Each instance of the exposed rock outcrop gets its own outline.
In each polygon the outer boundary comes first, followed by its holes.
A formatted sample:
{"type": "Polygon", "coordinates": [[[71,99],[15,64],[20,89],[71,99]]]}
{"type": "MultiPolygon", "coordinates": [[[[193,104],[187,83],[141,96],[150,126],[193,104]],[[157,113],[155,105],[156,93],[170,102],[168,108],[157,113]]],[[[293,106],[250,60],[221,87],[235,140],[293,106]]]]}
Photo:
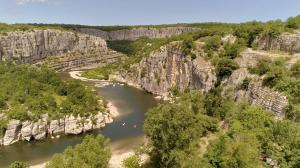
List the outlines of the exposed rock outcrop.
{"type": "Polygon", "coordinates": [[[128,71],[123,71],[116,77],[116,81],[117,80],[128,83],[140,88],[144,89],[149,92],[160,95],[167,96],[169,89],[175,86],[182,90],[187,88],[196,89],[206,92],[213,88],[216,81],[216,77],[213,66],[208,62],[201,57],[200,56],[193,60],[189,57],[184,55],[180,49],[173,48],[171,45],[161,47],[159,51],[151,53],[149,57],[143,59],[140,63],[132,65],[128,71]]]}
{"type": "Polygon", "coordinates": [[[5,35],[0,35],[0,47],[2,58],[2,60],[13,58],[18,60],[22,63],[34,63],[43,59],[47,57],[53,56],[57,56],[62,55],[67,53],[78,52],[87,53],[91,51],[100,52],[107,51],[106,42],[102,39],[98,37],[66,31],[56,30],[35,30],[22,32],[24,31],[9,32],[5,35]]]}
{"type": "Polygon", "coordinates": [[[158,38],[164,38],[169,37],[175,35],[179,35],[183,33],[188,32],[195,30],[196,30],[196,28],[184,27],[176,27],[156,28],[148,28],[142,27],[140,28],[126,29],[122,30],[108,31],[98,30],[100,29],[84,28],[80,29],[81,32],[84,33],[95,36],[100,37],[106,40],[135,40],[141,37],[158,38]]]}
{"type": "Polygon", "coordinates": [[[96,129],[103,128],[107,124],[112,122],[113,120],[109,113],[105,113],[99,112],[97,115],[86,118],[77,117],[71,116],[65,116],[64,118],[55,120],[49,120],[48,115],[43,115],[37,122],[27,121],[22,122],[18,120],[12,120],[8,123],[7,128],[4,135],[4,139],[0,138],[0,145],[6,145],[4,146],[10,145],[18,141],[22,140],[26,141],[35,140],[41,140],[47,137],[48,135],[53,136],[61,134],[72,135],[76,135],[96,129]]]}
{"type": "Polygon", "coordinates": [[[300,53],[300,32],[299,30],[292,33],[284,33],[276,37],[266,36],[261,36],[256,39],[256,44],[257,42],[258,49],[269,50],[279,50],[287,52],[298,53],[300,53]]]}
{"type": "Polygon", "coordinates": [[[29,121],[26,121],[22,123],[22,127],[21,132],[22,140],[30,141],[32,137],[33,123],[29,121]]]}
{"type": "Polygon", "coordinates": [[[20,140],[21,138],[21,133],[20,133],[22,126],[20,121],[18,120],[12,120],[8,123],[7,128],[7,129],[4,136],[3,141],[3,145],[10,145],[20,140]]]}
{"type": "Polygon", "coordinates": [[[268,110],[273,112],[277,118],[283,118],[285,115],[286,108],[288,104],[288,98],[282,93],[278,92],[273,89],[266,87],[262,85],[262,79],[256,75],[250,74],[247,68],[256,65],[258,60],[264,58],[272,59],[277,58],[270,54],[263,52],[257,52],[250,49],[242,52],[240,57],[236,58],[235,60],[240,66],[240,68],[234,71],[230,77],[225,81],[223,82],[224,88],[224,93],[229,93],[234,96],[234,100],[245,100],[251,103],[262,107],[268,110]],[[240,87],[243,82],[246,78],[251,79],[250,83],[248,84],[247,88],[242,88],[240,87]]]}
{"type": "Polygon", "coordinates": [[[90,68],[105,64],[122,60],[126,58],[126,56],[108,49],[105,41],[100,37],[68,31],[56,30],[49,29],[49,30],[18,31],[0,35],[0,60],[7,60],[11,59],[16,61],[18,63],[31,63],[45,64],[49,67],[55,69],[53,70],[62,71],[83,68],[90,68]]]}

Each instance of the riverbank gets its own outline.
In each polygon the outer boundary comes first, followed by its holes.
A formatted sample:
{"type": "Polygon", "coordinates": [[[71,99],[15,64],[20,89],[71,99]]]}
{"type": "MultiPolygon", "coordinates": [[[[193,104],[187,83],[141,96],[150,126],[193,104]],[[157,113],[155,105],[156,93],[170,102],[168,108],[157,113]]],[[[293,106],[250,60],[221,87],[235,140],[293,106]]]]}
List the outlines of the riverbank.
{"type": "MultiPolygon", "coordinates": [[[[111,144],[112,158],[110,162],[114,167],[122,165],[122,160],[134,151],[142,145],[144,141],[143,124],[145,116],[144,114],[151,108],[155,106],[159,101],[155,100],[153,95],[130,86],[119,83],[112,82],[106,86],[98,86],[98,84],[102,84],[107,82],[87,82],[88,85],[96,85],[94,92],[108,102],[106,107],[111,110],[113,109],[117,110],[119,114],[112,123],[106,125],[103,129],[91,131],[89,134],[97,135],[100,133],[111,140],[111,144]]],[[[62,136],[58,139],[47,138],[42,141],[24,142],[17,143],[7,147],[0,148],[0,168],[6,168],[15,161],[21,161],[33,166],[36,168],[45,167],[45,163],[51,159],[55,153],[62,153],[67,146],[74,146],[81,143],[85,134],[82,134],[74,136],[62,136]]],[[[62,74],[62,77],[67,80],[70,79],[70,75],[62,74]]]]}

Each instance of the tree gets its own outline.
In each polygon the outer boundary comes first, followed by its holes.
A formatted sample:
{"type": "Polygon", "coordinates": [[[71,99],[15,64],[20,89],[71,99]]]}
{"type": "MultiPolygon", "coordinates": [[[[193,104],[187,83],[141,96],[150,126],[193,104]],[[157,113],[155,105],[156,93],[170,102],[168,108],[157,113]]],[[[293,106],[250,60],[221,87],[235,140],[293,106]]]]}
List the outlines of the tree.
{"type": "Polygon", "coordinates": [[[261,167],[259,148],[259,146],[258,142],[254,136],[246,134],[241,134],[243,135],[236,135],[232,138],[227,136],[220,137],[216,142],[212,143],[206,155],[207,161],[211,166],[211,167],[226,168],[254,168],[261,167]]]}
{"type": "Polygon", "coordinates": [[[235,62],[231,59],[225,58],[221,58],[218,62],[216,66],[216,71],[219,81],[225,77],[229,77],[232,73],[235,70],[239,68],[239,67],[236,62],[235,62]]]}
{"type": "Polygon", "coordinates": [[[28,168],[28,165],[24,163],[19,161],[16,161],[10,165],[9,168],[28,168]]]}
{"type": "Polygon", "coordinates": [[[47,168],[66,168],[64,167],[72,168],[76,168],[80,167],[85,168],[106,168],[108,167],[108,163],[111,156],[111,154],[108,140],[103,137],[102,135],[98,135],[97,137],[93,137],[92,135],[87,135],[81,144],[77,145],[73,148],[72,147],[68,147],[62,154],[58,154],[54,155],[54,156],[47,166],[47,168]]]}
{"type": "Polygon", "coordinates": [[[184,95],[178,100],[173,104],[159,105],[148,112],[144,127],[145,129],[146,135],[150,138],[153,148],[151,152],[151,159],[155,167],[182,167],[185,165],[184,158],[188,158],[193,152],[196,147],[198,138],[204,135],[210,131],[216,131],[217,127],[216,125],[217,121],[205,115],[204,116],[205,112],[203,107],[203,103],[199,101],[202,96],[196,93],[189,93],[184,95]]]}

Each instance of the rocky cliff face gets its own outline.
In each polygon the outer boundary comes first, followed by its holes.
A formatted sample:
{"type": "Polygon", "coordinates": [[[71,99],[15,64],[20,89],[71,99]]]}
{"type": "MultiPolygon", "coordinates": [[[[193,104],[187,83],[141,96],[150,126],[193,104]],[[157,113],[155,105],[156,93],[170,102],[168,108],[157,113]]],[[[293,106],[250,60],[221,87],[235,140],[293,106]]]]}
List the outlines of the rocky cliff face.
{"type": "Polygon", "coordinates": [[[185,27],[167,27],[165,28],[158,28],[160,29],[154,28],[138,28],[121,30],[111,31],[104,31],[96,29],[86,28],[84,28],[80,29],[81,32],[87,34],[99,37],[106,40],[135,40],[139,38],[140,37],[159,38],[164,38],[172,36],[181,34],[185,32],[189,32],[197,29],[193,28],[185,27]]]}
{"type": "Polygon", "coordinates": [[[111,123],[113,121],[111,115],[108,113],[104,113],[100,112],[94,116],[89,118],[85,118],[70,116],[65,116],[64,118],[55,120],[49,120],[48,115],[44,115],[37,121],[26,121],[22,122],[18,120],[11,120],[8,124],[3,138],[0,137],[0,144],[7,146],[19,141],[24,140],[22,141],[41,140],[49,136],[53,137],[60,134],[72,135],[76,135],[96,129],[104,127],[107,123],[111,123]]]}
{"type": "Polygon", "coordinates": [[[101,65],[122,60],[127,57],[123,55],[107,49],[106,42],[102,38],[89,35],[66,31],[54,30],[32,30],[34,31],[16,32],[9,32],[9,33],[0,35],[0,61],[12,59],[19,63],[36,63],[40,64],[42,62],[49,67],[58,71],[62,71],[83,68],[95,67],[101,65]]]}
{"type": "Polygon", "coordinates": [[[117,76],[117,80],[121,81],[126,82],[135,86],[143,89],[149,92],[160,95],[167,96],[169,90],[173,87],[177,87],[182,90],[187,88],[196,89],[206,92],[213,88],[216,81],[216,77],[215,75],[213,66],[209,62],[205,61],[202,57],[198,57],[194,60],[186,56],[182,53],[180,49],[173,48],[170,44],[169,46],[164,46],[158,51],[152,53],[149,57],[145,58],[139,63],[131,66],[130,70],[124,72],[120,72],[119,76],[117,76]]]}
{"type": "Polygon", "coordinates": [[[242,52],[240,57],[236,58],[235,61],[240,65],[239,69],[234,71],[230,77],[225,81],[223,82],[224,88],[225,93],[233,95],[234,99],[239,101],[240,100],[245,100],[255,105],[261,106],[263,108],[273,112],[277,118],[283,118],[285,115],[286,108],[288,104],[288,98],[284,94],[262,85],[262,79],[256,75],[250,74],[247,68],[250,66],[255,66],[258,60],[264,58],[272,59],[276,58],[276,54],[272,55],[273,54],[268,54],[264,52],[257,52],[250,49],[245,50],[247,51],[242,52]],[[240,87],[243,82],[246,78],[251,79],[251,81],[247,87],[248,88],[242,88],[240,87]]]}
{"type": "Polygon", "coordinates": [[[256,41],[258,45],[258,49],[269,50],[279,50],[287,52],[298,53],[300,53],[300,32],[299,30],[292,33],[284,33],[280,35],[277,37],[264,36],[258,37],[256,41]]]}

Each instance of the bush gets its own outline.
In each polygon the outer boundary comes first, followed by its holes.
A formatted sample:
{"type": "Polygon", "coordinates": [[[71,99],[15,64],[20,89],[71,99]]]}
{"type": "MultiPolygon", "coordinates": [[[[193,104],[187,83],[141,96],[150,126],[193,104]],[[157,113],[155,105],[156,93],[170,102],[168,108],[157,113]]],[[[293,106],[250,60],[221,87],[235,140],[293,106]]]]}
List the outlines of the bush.
{"type": "Polygon", "coordinates": [[[291,17],[287,20],[286,24],[286,27],[292,29],[299,29],[300,27],[300,15],[295,17],[291,17]]]}
{"type": "Polygon", "coordinates": [[[300,78],[300,61],[299,61],[291,67],[291,71],[293,76],[297,78],[300,78]]]}
{"type": "Polygon", "coordinates": [[[106,168],[108,167],[108,163],[111,156],[110,148],[108,143],[109,143],[107,139],[100,135],[96,136],[98,137],[93,137],[92,135],[88,135],[84,138],[82,143],[77,145],[73,148],[72,147],[68,147],[62,154],[58,154],[54,155],[52,159],[47,166],[47,168],[76,168],[80,167],[99,168],[106,168]]]}
{"type": "Polygon", "coordinates": [[[241,51],[242,51],[245,45],[244,46],[243,42],[239,41],[240,42],[236,42],[232,44],[230,43],[226,43],[224,46],[224,51],[223,56],[228,58],[233,59],[239,56],[241,51]]]}
{"type": "Polygon", "coordinates": [[[206,53],[217,52],[219,49],[221,45],[221,37],[217,35],[213,36],[206,37],[205,41],[205,45],[204,50],[206,53]]]}
{"type": "Polygon", "coordinates": [[[26,164],[22,162],[16,161],[10,165],[9,168],[27,168],[30,167],[26,164]]]}
{"type": "Polygon", "coordinates": [[[139,160],[138,156],[134,155],[135,156],[132,156],[124,160],[123,159],[123,164],[124,168],[141,168],[141,166],[139,164],[139,160]]]}
{"type": "Polygon", "coordinates": [[[216,66],[216,71],[219,81],[224,78],[230,76],[234,70],[238,69],[239,67],[237,63],[231,59],[225,58],[221,58],[218,62],[216,66]]]}

